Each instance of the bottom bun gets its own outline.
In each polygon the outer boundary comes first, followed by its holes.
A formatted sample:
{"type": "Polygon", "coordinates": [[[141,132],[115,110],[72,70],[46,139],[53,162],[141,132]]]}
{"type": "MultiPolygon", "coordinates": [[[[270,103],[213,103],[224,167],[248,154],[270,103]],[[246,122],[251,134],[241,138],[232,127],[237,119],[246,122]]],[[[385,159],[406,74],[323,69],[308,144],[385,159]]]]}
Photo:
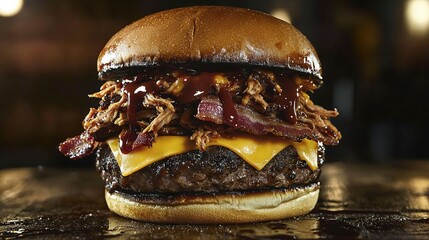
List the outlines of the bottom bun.
{"type": "Polygon", "coordinates": [[[223,194],[215,194],[184,196],[183,195],[172,200],[143,200],[135,196],[118,192],[109,193],[107,190],[105,196],[107,204],[110,210],[124,217],[150,222],[169,223],[197,223],[201,224],[228,223],[240,223],[276,220],[305,214],[313,209],[317,201],[319,193],[319,184],[315,184],[301,188],[267,190],[269,191],[223,194]]]}

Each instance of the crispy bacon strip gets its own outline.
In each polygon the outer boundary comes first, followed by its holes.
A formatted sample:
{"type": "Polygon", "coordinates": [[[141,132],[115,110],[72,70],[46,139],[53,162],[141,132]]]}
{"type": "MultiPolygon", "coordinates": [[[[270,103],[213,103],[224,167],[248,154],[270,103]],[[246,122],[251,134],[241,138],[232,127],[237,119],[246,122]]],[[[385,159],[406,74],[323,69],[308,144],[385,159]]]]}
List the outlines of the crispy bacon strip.
{"type": "Polygon", "coordinates": [[[82,158],[90,155],[94,149],[98,146],[98,142],[95,141],[93,136],[92,136],[86,131],[82,133],[82,134],[66,140],[59,145],[59,151],[66,156],[74,160],[80,159],[82,158]]]}
{"type": "Polygon", "coordinates": [[[155,140],[155,134],[152,132],[140,132],[137,137],[132,146],[132,150],[137,149],[144,146],[148,147],[152,147],[152,145],[155,140]]]}
{"type": "MultiPolygon", "coordinates": [[[[257,135],[274,134],[274,135],[286,137],[295,141],[299,141],[305,138],[311,139],[317,141],[321,141],[327,145],[335,145],[340,140],[317,130],[310,129],[306,124],[298,122],[297,124],[292,125],[271,117],[264,116],[247,107],[237,104],[233,105],[237,111],[238,119],[235,120],[235,124],[230,124],[230,127],[236,128],[242,131],[251,133],[257,135]]],[[[219,98],[211,96],[203,99],[198,106],[195,117],[203,121],[213,122],[217,124],[223,124],[223,106],[219,98]]]]}

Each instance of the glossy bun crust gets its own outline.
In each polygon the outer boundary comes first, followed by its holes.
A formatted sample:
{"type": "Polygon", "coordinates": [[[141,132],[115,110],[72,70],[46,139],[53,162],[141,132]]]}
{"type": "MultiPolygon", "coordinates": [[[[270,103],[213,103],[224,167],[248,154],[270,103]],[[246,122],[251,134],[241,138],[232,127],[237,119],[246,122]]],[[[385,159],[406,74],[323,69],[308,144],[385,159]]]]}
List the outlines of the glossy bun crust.
{"type": "Polygon", "coordinates": [[[240,8],[213,6],[200,6],[168,10],[147,16],[135,22],[121,30],[111,38],[99,55],[97,65],[100,79],[105,80],[115,76],[126,68],[186,63],[239,63],[259,66],[278,67],[286,68],[312,75],[317,78],[321,79],[322,70],[316,51],[304,35],[291,25],[267,14],[240,8]]]}
{"type": "Polygon", "coordinates": [[[210,224],[233,223],[242,223],[274,220],[297,216],[305,214],[312,210],[317,202],[319,191],[319,184],[314,184],[303,188],[285,189],[281,190],[279,189],[256,192],[221,194],[189,195],[185,195],[164,199],[151,196],[144,198],[117,192],[110,193],[106,190],[105,195],[107,204],[110,210],[124,217],[150,222],[152,221],[164,223],[187,223],[210,224]]]}

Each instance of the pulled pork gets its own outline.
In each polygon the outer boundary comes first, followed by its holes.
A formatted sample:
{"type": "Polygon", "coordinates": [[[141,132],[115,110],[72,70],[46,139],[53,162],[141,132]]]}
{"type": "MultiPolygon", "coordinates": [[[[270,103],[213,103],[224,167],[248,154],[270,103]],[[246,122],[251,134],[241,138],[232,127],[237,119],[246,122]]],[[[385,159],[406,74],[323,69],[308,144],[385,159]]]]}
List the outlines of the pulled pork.
{"type": "Polygon", "coordinates": [[[155,138],[157,135],[159,130],[166,125],[171,121],[175,113],[175,109],[173,105],[173,101],[172,101],[158,97],[156,97],[151,94],[147,94],[145,97],[145,100],[143,104],[146,107],[155,107],[158,113],[158,114],[143,131],[143,133],[149,132],[153,132],[155,134],[155,138]]]}
{"type": "Polygon", "coordinates": [[[309,125],[313,129],[324,129],[328,132],[330,132],[334,134],[338,134],[338,138],[341,138],[341,134],[337,129],[331,122],[329,118],[338,116],[339,114],[336,109],[332,110],[327,110],[321,107],[316,105],[312,102],[307,94],[302,93],[299,99],[300,109],[300,115],[299,120],[309,125]]]}
{"type": "Polygon", "coordinates": [[[209,143],[212,138],[219,138],[220,136],[220,134],[215,130],[208,130],[201,128],[200,128],[194,132],[190,138],[190,140],[194,140],[197,146],[200,151],[205,151],[207,147],[207,143],[209,143]]]}
{"type": "Polygon", "coordinates": [[[246,94],[241,101],[242,105],[247,105],[250,100],[250,99],[254,99],[256,103],[260,104],[264,110],[268,107],[268,104],[264,99],[261,94],[264,89],[263,88],[259,81],[256,80],[250,75],[247,81],[247,86],[244,92],[246,94]]]}
{"type": "Polygon", "coordinates": [[[100,106],[98,109],[92,108],[90,110],[83,122],[83,126],[86,131],[90,134],[95,134],[99,130],[104,127],[111,125],[117,118],[120,110],[120,108],[126,108],[127,99],[126,95],[121,93],[122,89],[122,84],[113,82],[114,81],[109,81],[102,85],[99,92],[89,95],[91,97],[97,98],[101,98],[100,106]],[[115,95],[121,96],[118,102],[112,101],[115,95]],[[106,103],[109,105],[105,108],[106,103]]]}
{"type": "Polygon", "coordinates": [[[92,107],[82,123],[85,131],[82,135],[66,140],[59,148],[64,154],[76,159],[86,156],[92,152],[98,143],[117,135],[121,132],[133,130],[136,137],[131,144],[133,149],[142,146],[150,146],[159,134],[174,135],[186,135],[190,137],[201,151],[205,151],[209,142],[214,138],[218,138],[225,132],[232,132],[237,131],[260,135],[270,134],[280,136],[298,141],[307,138],[329,145],[336,145],[341,137],[340,133],[332,124],[329,119],[338,115],[337,110],[327,110],[314,104],[305,92],[315,90],[318,86],[311,80],[294,75],[287,78],[282,75],[282,79],[276,79],[276,73],[267,70],[247,69],[238,73],[188,72],[180,70],[162,74],[158,71],[146,72],[144,80],[134,80],[132,84],[140,84],[149,90],[145,91],[143,97],[138,99],[136,110],[131,121],[128,114],[128,109],[132,92],[127,94],[124,89],[131,81],[106,81],[97,92],[88,96],[101,99],[98,109],[92,107]],[[275,102],[275,97],[290,89],[282,89],[281,84],[289,80],[295,82],[299,88],[300,93],[296,103],[296,109],[297,122],[293,124],[289,123],[283,119],[275,102]],[[226,89],[233,98],[232,110],[237,112],[237,118],[233,124],[224,121],[223,115],[226,110],[219,96],[220,89],[226,89]],[[137,122],[137,126],[130,127],[132,122],[137,122]],[[155,84],[149,85],[154,78],[155,84]]]}

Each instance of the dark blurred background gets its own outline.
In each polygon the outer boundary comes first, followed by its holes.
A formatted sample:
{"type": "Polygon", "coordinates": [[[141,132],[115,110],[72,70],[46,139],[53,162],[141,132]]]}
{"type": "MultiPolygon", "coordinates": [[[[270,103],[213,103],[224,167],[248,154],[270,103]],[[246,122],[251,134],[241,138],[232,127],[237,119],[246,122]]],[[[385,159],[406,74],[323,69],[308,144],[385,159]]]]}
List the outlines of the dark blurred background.
{"type": "Polygon", "coordinates": [[[304,33],[317,49],[323,68],[324,86],[312,95],[314,102],[327,108],[338,108],[341,116],[333,121],[345,136],[338,147],[327,148],[328,161],[359,161],[388,162],[407,159],[429,159],[428,143],[429,101],[427,92],[429,88],[429,0],[403,0],[363,1],[352,0],[334,1],[301,0],[279,1],[136,1],[111,1],[0,0],[0,101],[1,105],[0,132],[0,168],[26,166],[90,166],[93,160],[76,162],[63,158],[57,151],[57,145],[66,138],[80,134],[82,130],[81,122],[90,106],[96,106],[97,102],[88,98],[87,94],[97,91],[101,83],[97,80],[96,61],[99,52],[112,35],[126,25],[148,14],[176,7],[194,5],[228,5],[249,8],[269,13],[290,22],[304,33]]]}

